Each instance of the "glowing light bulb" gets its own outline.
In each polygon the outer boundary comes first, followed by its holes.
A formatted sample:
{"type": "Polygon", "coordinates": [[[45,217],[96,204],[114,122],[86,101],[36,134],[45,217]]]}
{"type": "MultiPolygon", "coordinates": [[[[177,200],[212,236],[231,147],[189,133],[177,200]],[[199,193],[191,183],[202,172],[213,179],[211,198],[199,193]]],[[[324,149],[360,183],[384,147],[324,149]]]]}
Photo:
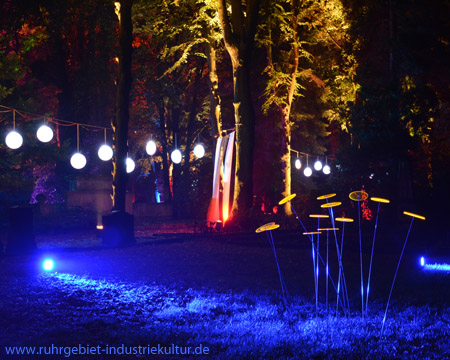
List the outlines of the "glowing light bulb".
{"type": "Polygon", "coordinates": [[[13,130],[9,132],[6,137],[5,140],[6,145],[11,149],[17,149],[21,147],[23,143],[23,139],[21,135],[17,131],[13,130]]]}
{"type": "Polygon", "coordinates": [[[317,160],[314,164],[314,168],[316,171],[320,171],[322,168],[322,164],[320,160],[317,160]]]}
{"type": "Polygon", "coordinates": [[[194,147],[193,153],[194,151],[194,155],[198,158],[202,158],[205,154],[205,150],[203,146],[204,145],[198,144],[194,147]]]}
{"type": "Polygon", "coordinates": [[[304,174],[306,177],[310,177],[312,174],[312,170],[309,166],[304,169],[304,174]]]}
{"type": "Polygon", "coordinates": [[[135,168],[135,163],[132,159],[127,157],[126,162],[126,172],[129,173],[133,172],[135,168]]]}
{"type": "Polygon", "coordinates": [[[78,152],[75,152],[77,153],[73,154],[70,160],[70,162],[73,168],[78,169],[80,169],[84,168],[87,162],[86,157],[82,154],[78,152]]]}
{"type": "Polygon", "coordinates": [[[325,165],[322,170],[325,175],[329,175],[331,173],[331,169],[329,165],[325,165]]]}
{"type": "Polygon", "coordinates": [[[38,130],[37,131],[36,135],[39,141],[46,143],[52,140],[53,136],[53,131],[49,126],[44,124],[45,125],[40,126],[38,130]]]}
{"type": "Polygon", "coordinates": [[[53,260],[49,258],[48,258],[43,261],[42,266],[45,271],[51,271],[53,270],[55,265],[53,260]]]}
{"type": "Polygon", "coordinates": [[[425,258],[422,256],[420,259],[420,265],[423,267],[425,264],[425,258]]]}
{"type": "Polygon", "coordinates": [[[295,167],[296,169],[300,169],[302,165],[300,159],[297,158],[295,161],[295,167]]]}
{"type": "Polygon", "coordinates": [[[155,142],[152,140],[151,140],[147,142],[146,146],[146,150],[147,154],[151,156],[155,154],[157,150],[157,146],[155,142]]]}
{"type": "Polygon", "coordinates": [[[175,149],[171,154],[171,159],[173,163],[178,164],[180,163],[182,159],[182,155],[180,151],[181,150],[175,149]]]}
{"type": "Polygon", "coordinates": [[[99,148],[98,153],[99,158],[103,161],[110,161],[113,156],[113,152],[112,148],[108,145],[104,144],[99,148]]]}

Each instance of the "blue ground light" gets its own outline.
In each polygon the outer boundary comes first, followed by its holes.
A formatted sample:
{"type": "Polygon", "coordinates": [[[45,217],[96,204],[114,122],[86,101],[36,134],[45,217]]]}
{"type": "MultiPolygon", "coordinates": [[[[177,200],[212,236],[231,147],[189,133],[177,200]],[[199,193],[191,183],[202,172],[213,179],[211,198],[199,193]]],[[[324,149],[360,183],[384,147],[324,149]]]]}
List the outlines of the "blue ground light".
{"type": "Polygon", "coordinates": [[[53,270],[55,266],[54,260],[49,258],[47,258],[43,260],[42,265],[43,270],[49,272],[53,270]]]}
{"type": "Polygon", "coordinates": [[[439,263],[430,264],[426,263],[426,259],[422,256],[420,259],[420,264],[423,269],[429,271],[435,271],[450,272],[450,264],[446,263],[437,264],[439,263]]]}

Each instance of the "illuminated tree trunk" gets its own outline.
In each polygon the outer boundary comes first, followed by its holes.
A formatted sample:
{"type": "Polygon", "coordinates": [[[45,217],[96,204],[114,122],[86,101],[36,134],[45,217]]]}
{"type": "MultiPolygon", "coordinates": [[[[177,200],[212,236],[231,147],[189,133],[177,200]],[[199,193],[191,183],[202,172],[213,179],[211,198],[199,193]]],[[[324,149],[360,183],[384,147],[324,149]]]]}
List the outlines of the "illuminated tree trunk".
{"type": "Polygon", "coordinates": [[[247,0],[245,8],[241,0],[231,0],[231,18],[228,13],[225,0],[217,0],[218,10],[225,46],[231,58],[233,74],[234,98],[233,104],[235,116],[236,136],[236,169],[232,211],[231,216],[238,220],[248,217],[253,204],[253,160],[255,119],[251,99],[249,76],[250,65],[259,5],[259,0],[247,0]]]}
{"type": "MultiPolygon", "coordinates": [[[[292,43],[292,51],[293,55],[292,70],[290,77],[289,89],[288,89],[286,105],[281,109],[283,137],[282,142],[282,160],[283,186],[284,190],[282,195],[285,197],[291,194],[292,189],[291,188],[292,183],[291,180],[291,125],[290,114],[297,84],[297,79],[299,63],[299,56],[297,27],[298,19],[298,1],[293,0],[291,1],[292,11],[292,20],[291,18],[293,42],[292,43]]],[[[290,204],[286,203],[284,206],[284,211],[286,215],[292,215],[290,204]]]]}
{"type": "Polygon", "coordinates": [[[126,185],[128,177],[126,171],[126,160],[128,148],[127,142],[128,136],[129,112],[129,102],[131,83],[131,66],[132,44],[132,27],[131,14],[132,0],[120,0],[120,9],[119,20],[120,24],[119,47],[119,70],[117,88],[117,98],[116,117],[112,124],[114,135],[113,180],[112,192],[113,210],[125,211],[126,199],[126,185]]]}
{"type": "Polygon", "coordinates": [[[222,131],[221,99],[219,93],[219,89],[217,69],[217,56],[216,51],[212,44],[211,45],[212,39],[206,46],[206,53],[208,64],[209,71],[208,78],[209,85],[210,89],[210,117],[212,132],[213,137],[220,135],[222,131]]]}

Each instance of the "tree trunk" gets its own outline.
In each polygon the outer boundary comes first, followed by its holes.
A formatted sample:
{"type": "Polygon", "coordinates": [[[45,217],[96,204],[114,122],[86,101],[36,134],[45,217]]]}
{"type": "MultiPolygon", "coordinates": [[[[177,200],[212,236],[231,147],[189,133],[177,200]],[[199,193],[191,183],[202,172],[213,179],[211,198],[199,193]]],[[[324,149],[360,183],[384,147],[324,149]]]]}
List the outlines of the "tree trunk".
{"type": "MultiPolygon", "coordinates": [[[[283,195],[285,197],[290,195],[292,190],[291,187],[291,125],[290,114],[297,84],[297,78],[299,63],[299,56],[297,27],[298,19],[298,0],[291,0],[292,12],[292,20],[291,18],[293,40],[292,43],[292,69],[285,107],[281,109],[282,123],[282,160],[283,188],[284,188],[283,195]]],[[[286,215],[291,216],[292,212],[290,204],[286,203],[284,206],[284,211],[286,215]]]]}
{"type": "Polygon", "coordinates": [[[210,91],[210,117],[212,132],[212,137],[220,136],[222,131],[221,96],[220,98],[219,89],[217,69],[217,56],[216,51],[211,43],[212,39],[206,46],[206,54],[208,63],[209,71],[208,80],[210,91]]]}
{"type": "Polygon", "coordinates": [[[125,211],[126,197],[126,185],[128,177],[126,171],[126,162],[128,147],[127,143],[128,135],[129,113],[129,102],[131,83],[131,66],[132,44],[132,25],[131,14],[132,0],[120,0],[120,10],[119,61],[119,69],[117,91],[116,117],[112,124],[114,135],[113,180],[112,192],[113,210],[125,211]]]}
{"type": "Polygon", "coordinates": [[[217,0],[217,4],[220,22],[225,45],[232,61],[234,94],[234,99],[233,103],[235,115],[236,137],[236,166],[235,183],[231,216],[234,221],[242,221],[249,216],[253,205],[253,161],[255,120],[251,97],[249,78],[251,58],[259,8],[259,0],[248,0],[245,4],[238,0],[231,0],[231,19],[227,11],[227,5],[225,0],[217,0]]]}

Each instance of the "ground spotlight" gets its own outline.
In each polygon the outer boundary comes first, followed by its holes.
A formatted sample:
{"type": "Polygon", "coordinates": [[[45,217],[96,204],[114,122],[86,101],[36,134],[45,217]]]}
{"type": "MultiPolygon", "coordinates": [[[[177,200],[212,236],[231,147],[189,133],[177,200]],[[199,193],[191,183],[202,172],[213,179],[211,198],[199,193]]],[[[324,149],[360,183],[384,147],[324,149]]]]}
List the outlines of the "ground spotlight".
{"type": "Polygon", "coordinates": [[[55,265],[54,260],[50,258],[47,258],[43,260],[42,265],[43,270],[49,272],[53,270],[54,270],[55,265]]]}

